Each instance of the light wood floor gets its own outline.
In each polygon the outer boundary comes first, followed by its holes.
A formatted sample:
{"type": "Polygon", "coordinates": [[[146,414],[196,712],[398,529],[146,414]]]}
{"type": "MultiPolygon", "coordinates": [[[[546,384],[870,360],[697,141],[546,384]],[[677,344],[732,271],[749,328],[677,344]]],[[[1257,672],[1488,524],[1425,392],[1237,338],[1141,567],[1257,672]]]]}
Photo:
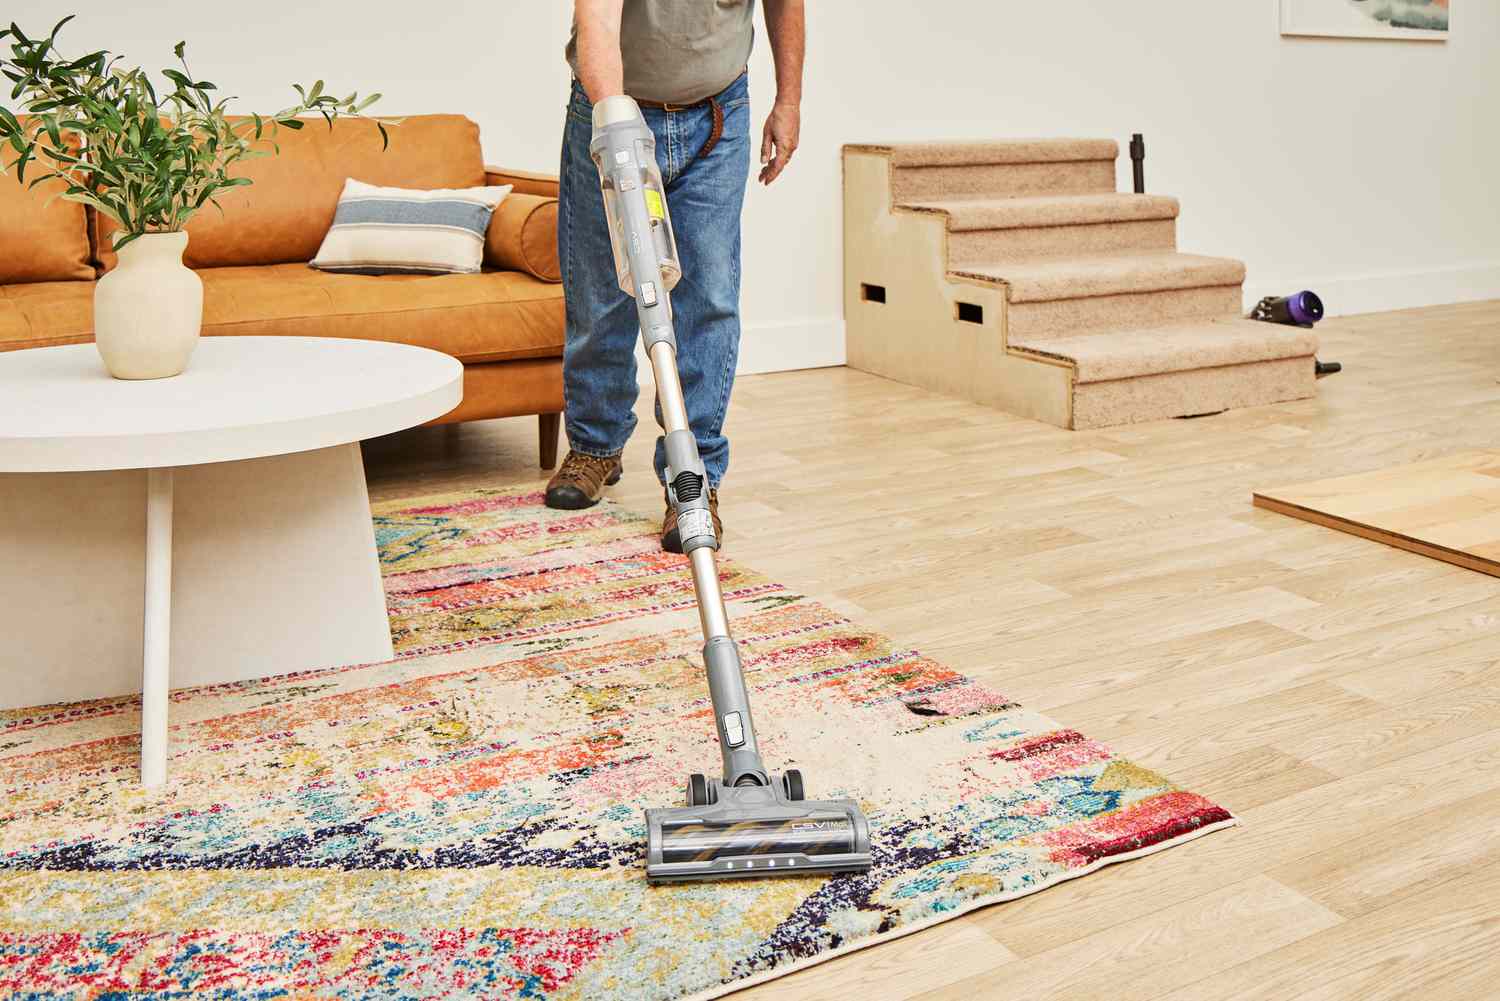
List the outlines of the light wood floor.
{"type": "MultiPolygon", "coordinates": [[[[1085,433],[1063,431],[842,368],[743,378],[729,422],[735,458],[723,499],[728,553],[799,589],[862,607],[861,620],[942,659],[1231,808],[1244,825],[826,964],[739,996],[747,998],[1041,998],[1198,1001],[1223,998],[1476,999],[1500,990],[1500,580],[1252,507],[1252,489],[1391,466],[1495,445],[1500,419],[1500,302],[1353,318],[1324,324],[1322,357],[1346,364],[1313,401],[1085,433]]],[[[489,484],[537,481],[533,420],[407,432],[366,446],[372,494],[378,499],[489,484]]],[[[659,512],[645,409],[616,498],[640,511],[659,512]]]]}

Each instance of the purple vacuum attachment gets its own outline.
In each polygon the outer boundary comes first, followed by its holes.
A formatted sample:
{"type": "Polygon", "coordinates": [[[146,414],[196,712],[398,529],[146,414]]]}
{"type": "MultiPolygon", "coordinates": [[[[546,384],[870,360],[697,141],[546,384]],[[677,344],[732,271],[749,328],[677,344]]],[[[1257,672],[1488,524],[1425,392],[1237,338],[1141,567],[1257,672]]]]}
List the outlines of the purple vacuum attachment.
{"type": "Polygon", "coordinates": [[[1305,290],[1286,297],[1267,297],[1261,300],[1250,314],[1251,319],[1268,322],[1311,328],[1325,316],[1324,303],[1315,293],[1305,290]]]}
{"type": "Polygon", "coordinates": [[[1320,298],[1314,293],[1310,291],[1302,291],[1286,298],[1289,315],[1298,325],[1308,327],[1313,326],[1324,317],[1324,306],[1320,298]]]}

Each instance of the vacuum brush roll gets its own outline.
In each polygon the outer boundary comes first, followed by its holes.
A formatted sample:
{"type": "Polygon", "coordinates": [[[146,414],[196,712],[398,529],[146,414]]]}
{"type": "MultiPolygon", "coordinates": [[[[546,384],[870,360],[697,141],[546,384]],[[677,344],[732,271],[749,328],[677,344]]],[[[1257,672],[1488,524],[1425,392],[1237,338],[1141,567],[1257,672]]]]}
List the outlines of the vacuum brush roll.
{"type": "Polygon", "coordinates": [[[857,805],[851,800],[797,801],[787,799],[784,785],[778,781],[769,786],[728,786],[712,782],[711,804],[647,811],[647,877],[654,883],[708,878],[747,877],[869,870],[872,861],[868,825],[857,805]]]}

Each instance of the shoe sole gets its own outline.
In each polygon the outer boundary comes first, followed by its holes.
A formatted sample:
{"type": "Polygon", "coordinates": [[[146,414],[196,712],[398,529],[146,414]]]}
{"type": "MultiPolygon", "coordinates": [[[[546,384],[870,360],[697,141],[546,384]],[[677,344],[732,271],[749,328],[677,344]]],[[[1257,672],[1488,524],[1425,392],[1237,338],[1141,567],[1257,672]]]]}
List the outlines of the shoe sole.
{"type": "MultiPolygon", "coordinates": [[[[564,486],[546,492],[544,503],[547,508],[562,510],[582,510],[596,505],[602,497],[602,489],[599,497],[591,497],[574,487],[564,486]]],[[[618,468],[604,482],[605,488],[618,483],[622,475],[622,470],[618,468]]]]}

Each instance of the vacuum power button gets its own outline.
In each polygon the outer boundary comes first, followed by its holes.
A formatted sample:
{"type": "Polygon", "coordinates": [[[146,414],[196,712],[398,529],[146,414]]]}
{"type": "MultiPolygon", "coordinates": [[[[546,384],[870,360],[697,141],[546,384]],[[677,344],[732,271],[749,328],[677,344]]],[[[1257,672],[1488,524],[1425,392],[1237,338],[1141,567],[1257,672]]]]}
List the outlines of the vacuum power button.
{"type": "Polygon", "coordinates": [[[733,747],[741,746],[745,740],[744,729],[740,713],[732,712],[724,715],[723,720],[724,732],[728,746],[733,747]]]}

